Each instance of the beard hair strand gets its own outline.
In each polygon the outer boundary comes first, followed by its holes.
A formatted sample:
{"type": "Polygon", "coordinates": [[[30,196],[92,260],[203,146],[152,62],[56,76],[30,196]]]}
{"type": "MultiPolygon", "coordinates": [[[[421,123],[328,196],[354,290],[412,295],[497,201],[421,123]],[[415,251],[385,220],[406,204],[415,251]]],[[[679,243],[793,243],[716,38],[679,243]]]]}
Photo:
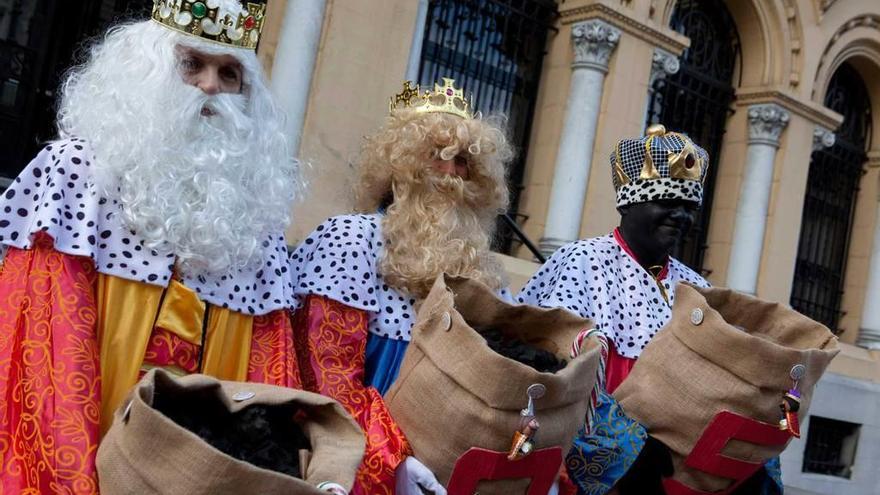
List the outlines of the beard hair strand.
{"type": "Polygon", "coordinates": [[[394,184],[395,201],[388,209],[382,222],[385,251],[379,265],[379,272],[389,284],[419,298],[426,297],[435,279],[442,273],[476,279],[496,290],[501,289],[503,282],[500,265],[490,252],[489,245],[494,213],[471,205],[467,198],[480,196],[472,184],[457,177],[428,175],[405,184],[394,184]]]}
{"type": "Polygon", "coordinates": [[[271,231],[282,231],[287,222],[277,222],[278,215],[266,215],[266,208],[289,208],[293,191],[292,175],[257,169],[250,159],[261,152],[255,148],[254,121],[246,112],[247,97],[239,94],[206,95],[198,89],[179,82],[162,92],[164,112],[153,114],[153,120],[136,140],[130,140],[124,153],[119,153],[115,144],[100,140],[94,144],[96,155],[95,180],[105,197],[117,198],[123,206],[122,219],[125,225],[144,239],[146,247],[160,251],[171,251],[177,256],[177,268],[184,274],[223,273],[252,266],[260,260],[262,254],[261,243],[271,231]],[[288,182],[286,194],[283,189],[263,181],[288,182]]]}

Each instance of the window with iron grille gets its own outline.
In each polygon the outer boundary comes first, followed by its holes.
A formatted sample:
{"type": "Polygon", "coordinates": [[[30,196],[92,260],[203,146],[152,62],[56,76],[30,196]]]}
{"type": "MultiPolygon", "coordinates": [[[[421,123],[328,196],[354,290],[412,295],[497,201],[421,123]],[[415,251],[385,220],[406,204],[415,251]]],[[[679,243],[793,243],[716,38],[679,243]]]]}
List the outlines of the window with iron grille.
{"type": "Polygon", "coordinates": [[[66,71],[74,62],[74,54],[83,41],[102,32],[112,22],[129,16],[147,20],[153,0],[0,0],[0,177],[16,177],[45,141],[55,137],[55,107],[56,91],[66,71]]]}
{"type": "Polygon", "coordinates": [[[801,230],[791,298],[793,308],[833,329],[837,329],[842,314],[840,309],[852,222],[860,178],[863,174],[871,122],[870,101],[866,87],[855,69],[845,63],[832,76],[825,98],[825,106],[843,115],[845,119],[836,133],[836,142],[832,147],[818,150],[812,154],[803,209],[801,230]]]}
{"type": "MultiPolygon", "coordinates": [[[[518,150],[518,155],[508,174],[511,193],[510,212],[521,224],[526,218],[516,213],[522,186],[527,144],[548,35],[556,30],[553,25],[558,13],[555,0],[430,0],[422,51],[419,81],[421,85],[430,87],[442,77],[450,77],[456,80],[456,84],[474,97],[475,109],[485,114],[506,114],[512,143],[518,150]]],[[[512,232],[504,223],[500,223],[494,248],[504,252],[511,252],[515,240],[512,232]]]]}
{"type": "Polygon", "coordinates": [[[669,130],[687,134],[698,144],[706,149],[711,160],[705,181],[703,207],[697,215],[691,230],[677,248],[673,255],[695,270],[701,271],[707,242],[710,215],[723,135],[735,92],[732,83],[739,53],[739,39],[734,22],[722,0],[679,0],[669,26],[690,39],[690,45],[681,56],[679,72],[655,82],[650,100],[647,124],[661,123],[669,130]]]}
{"type": "Polygon", "coordinates": [[[843,421],[814,416],[810,416],[809,428],[805,450],[802,471],[846,478],[850,478],[855,458],[860,429],[860,425],[843,421]]]}

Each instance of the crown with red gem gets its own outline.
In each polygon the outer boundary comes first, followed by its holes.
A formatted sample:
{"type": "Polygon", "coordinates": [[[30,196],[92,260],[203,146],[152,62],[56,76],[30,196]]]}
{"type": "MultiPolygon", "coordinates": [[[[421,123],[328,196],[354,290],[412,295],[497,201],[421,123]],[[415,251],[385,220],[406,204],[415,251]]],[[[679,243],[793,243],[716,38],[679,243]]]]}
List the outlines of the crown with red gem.
{"type": "Polygon", "coordinates": [[[257,47],[265,20],[266,4],[249,2],[243,5],[236,0],[154,0],[152,15],[153,20],[171,29],[214,42],[240,48],[253,49],[257,47]]]}
{"type": "Polygon", "coordinates": [[[421,113],[445,113],[455,115],[467,119],[473,118],[472,105],[464,96],[464,92],[460,89],[455,87],[453,79],[443,77],[443,85],[435,83],[433,91],[425,91],[422,95],[419,85],[415,85],[410,81],[405,81],[403,91],[391,99],[390,110],[392,112],[399,108],[412,108],[421,113]]]}

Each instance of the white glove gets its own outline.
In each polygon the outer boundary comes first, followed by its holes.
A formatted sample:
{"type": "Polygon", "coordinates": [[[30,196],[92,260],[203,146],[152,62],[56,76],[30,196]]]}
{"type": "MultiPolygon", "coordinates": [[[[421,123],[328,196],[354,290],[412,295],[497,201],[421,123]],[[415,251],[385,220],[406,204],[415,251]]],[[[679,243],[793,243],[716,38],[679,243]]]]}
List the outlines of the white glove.
{"type": "Polygon", "coordinates": [[[396,495],[423,495],[422,487],[435,495],[447,495],[447,491],[437,480],[435,476],[425,465],[418,461],[415,457],[409,456],[403,462],[399,464],[396,470],[396,495]]]}

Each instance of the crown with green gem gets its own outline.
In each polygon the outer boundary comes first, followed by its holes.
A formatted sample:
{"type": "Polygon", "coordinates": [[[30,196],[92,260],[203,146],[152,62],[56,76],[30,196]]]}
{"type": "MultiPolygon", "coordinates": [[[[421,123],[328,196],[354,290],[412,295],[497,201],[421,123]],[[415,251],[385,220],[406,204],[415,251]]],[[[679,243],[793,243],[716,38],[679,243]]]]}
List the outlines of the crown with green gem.
{"type": "Polygon", "coordinates": [[[225,3],[220,0],[154,0],[152,15],[153,20],[171,29],[214,42],[240,48],[253,49],[257,47],[265,20],[266,4],[248,2],[244,5],[239,5],[238,9],[223,8],[225,3]]]}

